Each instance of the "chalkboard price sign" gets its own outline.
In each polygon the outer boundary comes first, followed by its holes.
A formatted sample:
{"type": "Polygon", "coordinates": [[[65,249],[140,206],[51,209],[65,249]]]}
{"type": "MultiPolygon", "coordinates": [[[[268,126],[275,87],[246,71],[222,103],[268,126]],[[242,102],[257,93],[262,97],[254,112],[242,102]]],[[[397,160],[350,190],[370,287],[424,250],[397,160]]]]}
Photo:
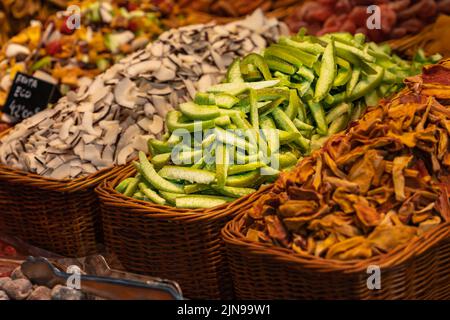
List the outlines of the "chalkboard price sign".
{"type": "Polygon", "coordinates": [[[18,72],[14,80],[5,105],[3,109],[3,112],[11,117],[15,122],[19,122],[45,109],[49,103],[55,103],[61,96],[56,86],[56,85],[29,75],[18,72]]]}

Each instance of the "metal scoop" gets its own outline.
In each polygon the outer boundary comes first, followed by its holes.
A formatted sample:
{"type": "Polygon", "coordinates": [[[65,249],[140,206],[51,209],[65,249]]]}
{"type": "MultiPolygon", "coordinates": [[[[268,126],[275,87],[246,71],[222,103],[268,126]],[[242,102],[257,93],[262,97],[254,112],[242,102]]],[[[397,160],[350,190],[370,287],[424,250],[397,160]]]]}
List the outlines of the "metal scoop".
{"type": "MultiPolygon", "coordinates": [[[[114,300],[183,300],[181,291],[176,283],[163,280],[161,281],[153,281],[143,282],[131,280],[124,280],[112,278],[86,275],[80,275],[80,290],[85,293],[92,294],[102,298],[114,300]]],[[[21,265],[22,272],[31,282],[51,288],[58,284],[63,285],[67,285],[69,279],[73,274],[62,272],[53,266],[47,259],[39,257],[28,257],[26,261],[21,265]]]]}

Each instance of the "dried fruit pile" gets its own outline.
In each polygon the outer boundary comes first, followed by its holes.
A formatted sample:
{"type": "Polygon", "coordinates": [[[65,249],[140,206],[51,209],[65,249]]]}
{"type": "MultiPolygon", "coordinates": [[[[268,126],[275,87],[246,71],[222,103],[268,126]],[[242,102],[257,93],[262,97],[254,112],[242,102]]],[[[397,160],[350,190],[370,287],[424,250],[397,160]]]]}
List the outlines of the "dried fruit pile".
{"type": "Polygon", "coordinates": [[[66,8],[70,0],[35,0],[31,1],[15,0],[0,0],[0,25],[2,26],[0,30],[0,47],[4,43],[12,36],[16,34],[25,28],[31,20],[45,21],[48,17],[59,9],[66,8]]]}
{"type": "Polygon", "coordinates": [[[323,148],[304,160],[291,172],[282,175],[270,193],[263,196],[248,214],[254,221],[247,231],[247,237],[252,240],[291,249],[300,254],[341,260],[362,259],[388,252],[442,223],[450,221],[449,180],[450,155],[449,151],[450,117],[449,101],[450,95],[450,59],[436,65],[425,67],[423,75],[408,79],[408,88],[394,98],[369,111],[357,124],[344,133],[338,134],[329,139],[323,148]]]}
{"type": "Polygon", "coordinates": [[[48,18],[45,24],[36,22],[13,38],[5,45],[0,53],[0,106],[4,104],[10,87],[16,73],[21,72],[29,73],[48,81],[61,84],[60,89],[63,94],[82,85],[128,54],[145,47],[148,43],[162,32],[162,27],[158,18],[159,14],[154,7],[144,3],[114,0],[109,2],[87,0],[80,3],[81,15],[81,25],[79,29],[71,30],[68,26],[67,20],[69,12],[60,12],[48,18]]]}
{"type": "Polygon", "coordinates": [[[302,27],[307,27],[310,33],[321,35],[331,32],[344,31],[353,33],[360,32],[365,34],[373,41],[380,42],[387,39],[404,37],[409,34],[414,34],[433,21],[439,13],[450,14],[450,0],[398,0],[394,1],[380,0],[373,1],[359,0],[319,0],[317,1],[310,1],[298,7],[285,21],[290,26],[291,30],[295,32],[302,27]],[[380,13],[381,29],[373,29],[369,30],[366,23],[368,18],[373,12],[367,14],[367,9],[368,5],[378,5],[380,9],[380,13]]]}
{"type": "Polygon", "coordinates": [[[98,77],[91,83],[82,86],[77,93],[72,92],[58,102],[53,108],[45,110],[27,119],[13,128],[0,142],[0,163],[14,168],[58,179],[82,177],[116,164],[124,164],[136,156],[138,151],[148,151],[147,140],[152,137],[161,137],[166,113],[175,106],[194,97],[197,89],[201,90],[217,82],[226,71],[227,66],[236,58],[250,52],[262,50],[267,43],[275,41],[286,28],[275,19],[266,19],[261,12],[256,12],[246,19],[222,26],[212,24],[191,26],[166,32],[155,42],[123,59],[98,77]]]}
{"type": "Polygon", "coordinates": [[[198,92],[194,101],[180,104],[179,111],[169,111],[166,120],[169,131],[163,141],[149,139],[150,162],[142,151],[139,156],[140,163],[135,163],[137,175],[121,182],[115,189],[125,195],[159,204],[168,204],[183,208],[209,208],[255,192],[260,185],[275,178],[281,170],[287,170],[296,163],[298,158],[321,146],[329,136],[346,128],[349,121],[358,119],[368,105],[376,105],[380,96],[394,92],[399,88],[404,77],[418,73],[420,64],[410,63],[390,54],[388,47],[381,48],[374,43],[364,43],[364,36],[339,33],[320,37],[306,36],[284,37],[264,50],[264,57],[253,52],[242,59],[236,59],[227,71],[227,83],[208,87],[206,92],[198,92]]]}

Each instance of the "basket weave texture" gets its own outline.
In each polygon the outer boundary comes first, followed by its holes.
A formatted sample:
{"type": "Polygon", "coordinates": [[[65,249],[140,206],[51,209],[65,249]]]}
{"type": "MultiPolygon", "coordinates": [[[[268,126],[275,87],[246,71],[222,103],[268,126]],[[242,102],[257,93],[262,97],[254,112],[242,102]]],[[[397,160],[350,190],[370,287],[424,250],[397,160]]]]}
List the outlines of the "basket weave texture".
{"type": "MultiPolygon", "coordinates": [[[[246,210],[259,194],[259,192],[231,203],[204,210],[202,209],[190,210],[158,205],[124,196],[113,189],[122,180],[135,174],[134,166],[130,166],[119,175],[102,183],[97,189],[101,204],[104,239],[107,250],[116,256],[127,271],[170,279],[179,282],[185,296],[192,299],[228,299],[233,297],[232,284],[226,261],[224,246],[219,233],[226,223],[236,214],[239,209],[246,210]]],[[[262,188],[260,192],[266,189],[262,188]]]]}
{"type": "Polygon", "coordinates": [[[289,250],[247,240],[243,232],[250,223],[250,219],[246,214],[246,209],[242,211],[222,229],[222,234],[226,247],[236,298],[241,299],[450,299],[450,223],[443,224],[404,246],[398,248],[384,255],[376,256],[370,259],[349,261],[329,260],[313,256],[296,254],[289,250]],[[368,289],[368,278],[375,273],[367,270],[369,266],[379,266],[381,273],[381,289],[368,289]]]}
{"type": "Polygon", "coordinates": [[[63,256],[72,257],[85,256],[96,252],[98,244],[101,240],[100,210],[98,198],[95,192],[95,187],[104,179],[121,171],[124,167],[117,167],[103,170],[89,176],[72,180],[59,180],[43,177],[39,175],[13,169],[6,166],[0,165],[0,230],[6,234],[18,237],[31,244],[63,256]]]}

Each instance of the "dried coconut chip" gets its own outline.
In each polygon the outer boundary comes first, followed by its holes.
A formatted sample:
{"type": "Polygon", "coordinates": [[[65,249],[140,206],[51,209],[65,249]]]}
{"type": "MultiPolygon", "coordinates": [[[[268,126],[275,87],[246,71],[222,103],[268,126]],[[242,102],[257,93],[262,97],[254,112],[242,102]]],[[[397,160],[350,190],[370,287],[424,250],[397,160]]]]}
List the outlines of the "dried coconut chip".
{"type": "Polygon", "coordinates": [[[267,43],[276,41],[280,35],[288,33],[286,26],[273,19],[266,19],[261,12],[257,11],[247,19],[222,26],[212,24],[190,26],[165,32],[155,42],[123,59],[90,82],[83,84],[77,92],[71,92],[51,109],[39,113],[17,125],[9,134],[0,140],[0,163],[14,168],[58,179],[82,177],[107,167],[126,163],[135,157],[140,150],[147,152],[147,145],[144,140],[153,136],[160,138],[164,129],[164,116],[178,104],[193,99],[198,88],[202,90],[219,81],[234,58],[255,51],[262,50],[267,43]],[[61,163],[61,157],[70,157],[72,161],[61,163]],[[245,42],[246,49],[242,47],[245,42]]]}

